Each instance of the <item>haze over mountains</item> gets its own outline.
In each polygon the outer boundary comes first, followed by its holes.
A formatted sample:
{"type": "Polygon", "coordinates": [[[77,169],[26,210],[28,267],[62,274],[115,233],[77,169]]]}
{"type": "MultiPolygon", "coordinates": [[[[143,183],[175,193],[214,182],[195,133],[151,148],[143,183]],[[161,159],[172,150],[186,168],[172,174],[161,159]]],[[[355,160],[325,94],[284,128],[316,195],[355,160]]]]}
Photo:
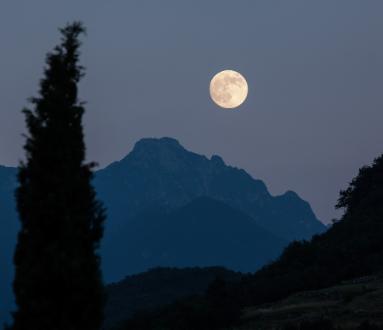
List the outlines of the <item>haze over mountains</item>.
{"type": "MultiPolygon", "coordinates": [[[[280,196],[271,196],[263,182],[253,178],[243,170],[227,166],[219,156],[214,156],[210,159],[186,150],[173,138],[153,139],[149,138],[138,141],[132,151],[123,159],[97,172],[94,181],[97,192],[107,209],[107,221],[101,251],[104,277],[107,282],[119,280],[127,275],[143,271],[156,266],[223,266],[239,271],[250,272],[275,259],[290,240],[310,238],[314,234],[322,232],[327,228],[315,216],[310,206],[295,193],[290,191],[280,196]]],[[[0,224],[1,290],[8,298],[11,293],[10,285],[12,276],[12,257],[18,227],[13,192],[16,185],[16,168],[0,167],[0,224]]],[[[1,312],[0,319],[9,307],[9,299],[1,312]]]]}

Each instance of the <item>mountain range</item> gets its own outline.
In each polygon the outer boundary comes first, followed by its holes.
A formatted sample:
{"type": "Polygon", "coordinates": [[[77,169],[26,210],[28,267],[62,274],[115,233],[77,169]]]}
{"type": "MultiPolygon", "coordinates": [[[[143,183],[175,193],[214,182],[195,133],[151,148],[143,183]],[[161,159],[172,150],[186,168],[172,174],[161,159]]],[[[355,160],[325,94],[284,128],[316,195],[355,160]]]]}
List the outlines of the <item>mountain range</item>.
{"type": "MultiPolygon", "coordinates": [[[[325,231],[326,227],[316,218],[309,204],[291,190],[280,196],[272,196],[262,181],[253,178],[243,170],[226,165],[219,156],[206,157],[189,151],[182,147],[177,140],[170,138],[146,138],[137,142],[131,152],[124,158],[96,172],[94,182],[98,196],[105,204],[108,216],[101,251],[103,272],[106,282],[116,281],[130,274],[141,272],[156,266],[189,267],[194,266],[224,266],[237,271],[252,272],[276,258],[287,243],[293,240],[307,239],[315,234],[325,231]]],[[[10,285],[12,275],[12,253],[16,240],[18,225],[13,195],[16,184],[16,168],[0,167],[0,247],[1,279],[0,290],[5,293],[6,303],[1,302],[0,320],[9,309],[10,285]]]]}
{"type": "Polygon", "coordinates": [[[182,147],[177,140],[170,138],[146,138],[137,142],[131,152],[124,158],[97,172],[95,182],[100,199],[105,203],[109,217],[103,245],[104,274],[108,280],[117,280],[128,274],[139,272],[153,266],[183,266],[220,265],[244,272],[254,271],[279,255],[284,245],[295,239],[306,239],[325,230],[325,226],[316,218],[309,204],[292,191],[275,197],[269,193],[263,181],[253,178],[243,170],[226,165],[219,156],[206,157],[189,151],[182,147]],[[122,260],[138,259],[139,261],[116,265],[114,259],[122,260]],[[181,246],[191,250],[188,258],[183,258],[183,252],[181,246]],[[202,241],[206,243],[204,249],[197,248],[202,241]]]}
{"type": "MultiPolygon", "coordinates": [[[[343,216],[332,225],[326,232],[313,236],[310,240],[292,241],[275,261],[266,265],[254,273],[242,275],[240,281],[214,280],[204,294],[185,297],[153,309],[147,305],[148,309],[128,318],[113,329],[155,330],[166,329],[170,330],[257,329],[312,330],[317,329],[336,330],[383,330],[383,243],[383,155],[379,155],[371,165],[361,167],[346,189],[341,191],[336,207],[344,210],[343,216]]],[[[114,300],[113,294],[110,290],[110,298],[114,306],[111,316],[117,311],[128,306],[121,303],[125,299],[114,300]]],[[[159,301],[159,289],[145,292],[146,299],[159,301]]],[[[149,274],[141,274],[143,281],[149,274]]],[[[190,279],[187,285],[192,285],[194,280],[190,279]]],[[[127,283],[121,283],[121,288],[125,287],[127,283]]]]}

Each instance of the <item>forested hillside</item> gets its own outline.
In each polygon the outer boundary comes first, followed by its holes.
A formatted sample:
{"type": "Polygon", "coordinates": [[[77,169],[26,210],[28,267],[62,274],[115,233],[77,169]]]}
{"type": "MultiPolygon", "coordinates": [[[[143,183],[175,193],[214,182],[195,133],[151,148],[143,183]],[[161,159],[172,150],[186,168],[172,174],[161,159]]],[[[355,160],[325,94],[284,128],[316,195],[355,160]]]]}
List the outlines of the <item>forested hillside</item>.
{"type": "MultiPolygon", "coordinates": [[[[239,284],[221,283],[218,287],[213,285],[204,296],[182,301],[145,315],[138,316],[127,322],[121,329],[129,329],[129,325],[136,329],[210,329],[225,329],[242,323],[241,329],[258,329],[246,324],[245,311],[251,308],[257,310],[258,306],[275,306],[276,302],[286,298],[293,294],[310,290],[317,290],[340,284],[348,280],[379,276],[383,269],[383,158],[382,155],[369,166],[361,168],[346,190],[341,191],[337,207],[344,208],[344,215],[326,233],[314,236],[310,241],[295,241],[288,246],[278,260],[266,266],[254,274],[244,276],[239,284]]],[[[290,324],[288,329],[334,329],[332,316],[328,313],[328,309],[323,309],[323,314],[318,314],[321,319],[312,323],[300,324],[290,324]]],[[[380,329],[365,322],[379,323],[381,319],[376,314],[364,314],[357,310],[352,311],[357,317],[352,324],[361,324],[357,329],[380,329]]],[[[379,282],[374,288],[376,292],[369,298],[374,297],[376,304],[382,301],[382,293],[379,282]]],[[[306,305],[306,309],[301,310],[301,314],[306,317],[313,314],[312,306],[306,305]]],[[[338,329],[353,329],[350,324],[341,324],[338,329]]],[[[360,295],[369,293],[368,286],[362,286],[360,295]]],[[[344,304],[354,297],[347,298],[347,296],[338,295],[338,299],[345,299],[344,304]]],[[[274,329],[271,322],[264,325],[264,329],[274,329]]]]}

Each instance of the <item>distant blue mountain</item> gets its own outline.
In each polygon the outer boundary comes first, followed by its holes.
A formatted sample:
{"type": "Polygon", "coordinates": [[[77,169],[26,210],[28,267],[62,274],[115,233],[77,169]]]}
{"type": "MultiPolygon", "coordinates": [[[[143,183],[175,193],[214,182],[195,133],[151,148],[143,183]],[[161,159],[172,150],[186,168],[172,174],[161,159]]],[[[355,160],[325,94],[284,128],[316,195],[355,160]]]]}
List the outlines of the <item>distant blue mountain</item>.
{"type": "Polygon", "coordinates": [[[201,196],[206,196],[223,202],[248,214],[260,225],[271,232],[287,240],[309,238],[314,234],[322,231],[326,228],[315,216],[309,204],[301,199],[296,193],[289,191],[282,195],[275,197],[271,196],[263,182],[253,178],[243,170],[226,165],[219,156],[214,156],[210,159],[186,150],[174,139],[169,138],[153,139],[149,138],[138,141],[132,151],[121,161],[113,163],[104,169],[97,172],[95,183],[100,196],[109,209],[109,216],[113,218],[113,222],[124,223],[149,207],[163,207],[172,209],[185,205],[192,200],[201,196]]]}
{"type": "MultiPolygon", "coordinates": [[[[214,156],[210,159],[187,150],[181,146],[177,140],[170,138],[149,138],[138,141],[132,151],[124,158],[97,172],[95,183],[100,199],[103,200],[108,210],[108,222],[103,247],[103,261],[109,265],[103,269],[107,280],[117,280],[128,273],[145,271],[145,267],[161,266],[164,260],[158,256],[162,253],[161,249],[157,251],[158,259],[152,255],[149,263],[143,252],[140,261],[117,265],[112,262],[112,256],[117,250],[120,255],[118,260],[129,260],[135,252],[135,248],[124,249],[134,223],[143,223],[142,217],[146,218],[150,211],[153,215],[151,219],[160,223],[158,230],[160,230],[163,218],[160,213],[170,213],[183,207],[200,197],[208,197],[224,204],[251,218],[253,222],[281,241],[288,242],[295,239],[309,238],[314,234],[325,231],[325,227],[315,216],[309,204],[301,199],[293,192],[288,192],[283,195],[275,197],[271,196],[263,182],[253,178],[243,170],[227,166],[219,156],[214,156]]],[[[244,263],[242,268],[237,262],[236,269],[255,271],[261,264],[276,255],[264,248],[254,245],[253,252],[257,247],[264,255],[264,259],[259,254],[244,263]],[[252,263],[254,267],[248,267],[252,263]]],[[[195,255],[185,258],[184,262],[190,266],[201,265],[205,252],[200,254],[195,248],[195,255]],[[191,259],[196,264],[191,264],[191,259]]],[[[219,220],[209,216],[202,217],[201,226],[219,220]]],[[[245,224],[238,218],[236,226],[240,227],[245,224]]],[[[223,261],[222,266],[229,267],[234,266],[223,261]]],[[[151,240],[146,240],[145,244],[150,249],[151,240]]],[[[180,224],[183,218],[179,215],[180,224]]],[[[171,266],[182,266],[177,263],[171,266]]],[[[237,254],[238,261],[241,257],[237,254]]]]}
{"type": "Polygon", "coordinates": [[[199,197],[184,206],[172,211],[168,212],[163,209],[152,210],[144,213],[119,228],[115,233],[106,235],[102,251],[103,255],[104,274],[114,279],[115,275],[137,273],[155,266],[170,266],[185,267],[223,265],[228,268],[243,272],[252,272],[266,263],[273,261],[280,253],[287,242],[262,228],[248,215],[222,202],[214,200],[208,197],[199,197]]]}
{"type": "MultiPolygon", "coordinates": [[[[175,140],[170,138],[152,139],[139,140],[132,151],[122,160],[114,163],[96,173],[94,182],[99,198],[105,203],[108,217],[101,251],[104,276],[107,282],[116,281],[130,274],[141,272],[156,266],[212,266],[218,265],[242,271],[254,271],[277,256],[284,245],[291,240],[309,238],[314,234],[322,232],[327,228],[316,218],[309,204],[292,191],[280,196],[271,196],[263,182],[253,178],[243,170],[227,166],[219,156],[214,156],[210,159],[186,150],[175,140]]],[[[9,298],[12,273],[12,255],[16,239],[18,224],[13,196],[16,183],[16,169],[0,167],[0,246],[1,280],[0,289],[9,298]]],[[[0,322],[5,312],[9,310],[10,298],[4,303],[0,300],[0,322]]]]}

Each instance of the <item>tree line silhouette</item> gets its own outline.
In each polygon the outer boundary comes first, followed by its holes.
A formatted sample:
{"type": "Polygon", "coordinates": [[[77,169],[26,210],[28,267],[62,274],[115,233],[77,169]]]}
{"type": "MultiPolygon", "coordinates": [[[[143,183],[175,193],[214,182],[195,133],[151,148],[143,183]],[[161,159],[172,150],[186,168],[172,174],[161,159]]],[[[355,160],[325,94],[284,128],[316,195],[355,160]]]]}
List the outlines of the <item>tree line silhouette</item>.
{"type": "Polygon", "coordinates": [[[82,122],[84,111],[84,104],[79,101],[77,86],[85,71],[79,64],[79,36],[86,31],[81,23],[75,22],[60,30],[62,36],[61,43],[47,56],[44,77],[40,83],[39,96],[31,99],[33,109],[24,109],[28,131],[25,145],[26,159],[19,167],[18,177],[19,183],[16,193],[17,208],[21,224],[14,258],[15,270],[15,277],[13,285],[17,307],[13,315],[13,324],[7,329],[18,330],[93,330],[100,329],[103,321],[103,311],[105,298],[100,269],[100,262],[97,250],[102,235],[105,216],[103,207],[96,199],[94,190],[91,184],[93,164],[84,164],[85,150],[82,122]]]}

